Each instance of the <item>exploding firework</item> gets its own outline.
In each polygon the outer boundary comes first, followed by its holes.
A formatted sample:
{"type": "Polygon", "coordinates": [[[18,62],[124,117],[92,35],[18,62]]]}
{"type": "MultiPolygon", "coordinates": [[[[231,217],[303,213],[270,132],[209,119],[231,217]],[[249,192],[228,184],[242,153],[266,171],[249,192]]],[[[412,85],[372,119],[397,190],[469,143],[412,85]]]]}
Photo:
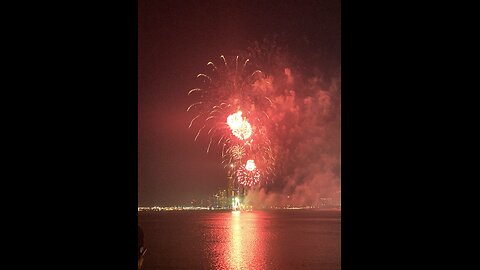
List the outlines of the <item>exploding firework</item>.
{"type": "Polygon", "coordinates": [[[212,139],[206,152],[208,152],[214,137],[219,137],[218,144],[228,139],[228,136],[224,136],[226,129],[231,128],[223,122],[231,115],[236,114],[229,118],[233,125],[239,125],[231,130],[232,134],[235,133],[243,139],[250,136],[249,132],[252,122],[245,122],[245,117],[256,115],[259,121],[267,117],[266,108],[271,105],[271,101],[263,90],[264,86],[269,84],[268,79],[260,70],[253,70],[250,68],[250,60],[246,59],[243,64],[239,66],[239,55],[235,59],[235,64],[228,64],[225,57],[222,55],[223,64],[218,67],[212,62],[208,62],[207,67],[211,69],[205,74],[198,74],[197,77],[201,83],[200,87],[192,89],[188,92],[188,96],[194,96],[198,99],[186,109],[196,114],[190,122],[189,129],[197,122],[203,123],[195,137],[195,141],[203,131],[209,128],[207,133],[212,139]],[[246,115],[242,116],[241,110],[246,111],[246,115]]]}
{"type": "Polygon", "coordinates": [[[252,129],[250,123],[244,118],[241,117],[242,113],[243,112],[239,111],[233,114],[232,114],[227,117],[227,123],[231,130],[233,135],[234,135],[241,140],[245,140],[249,138],[252,134],[252,129]]]}
{"type": "Polygon", "coordinates": [[[248,160],[246,166],[245,164],[245,169],[249,171],[252,171],[256,169],[256,167],[254,161],[255,160],[248,160]]]}
{"type": "MultiPolygon", "coordinates": [[[[260,70],[253,68],[249,59],[241,60],[238,55],[233,63],[229,63],[222,54],[222,65],[216,65],[212,62],[207,63],[208,72],[196,75],[201,83],[200,87],[189,90],[188,95],[198,99],[188,107],[187,111],[196,113],[190,122],[189,128],[195,125],[200,125],[194,140],[198,138],[202,132],[206,132],[210,139],[207,149],[207,154],[213,145],[221,146],[221,155],[226,167],[232,164],[238,169],[245,160],[254,158],[260,161],[259,167],[254,173],[249,171],[245,179],[251,176],[258,180],[261,173],[264,177],[273,172],[274,159],[272,153],[271,142],[267,131],[270,118],[267,113],[267,109],[273,104],[268,95],[271,90],[271,79],[260,70]]],[[[252,184],[259,182],[257,181],[246,181],[252,184]]]]}
{"type": "Polygon", "coordinates": [[[197,88],[191,89],[187,95],[193,99],[187,111],[193,114],[188,128],[197,129],[195,140],[201,135],[209,138],[207,153],[215,147],[221,150],[221,162],[225,167],[228,175],[229,187],[254,198],[256,194],[263,198],[267,190],[273,199],[280,192],[291,195],[302,203],[311,203],[321,194],[326,196],[339,187],[340,177],[339,171],[340,165],[340,84],[335,71],[317,65],[322,58],[321,52],[311,51],[311,44],[305,44],[308,55],[284,50],[274,41],[265,41],[251,46],[246,53],[251,60],[240,57],[230,58],[221,56],[218,62],[208,62],[205,71],[197,76],[197,88]],[[254,185],[260,186],[245,193],[254,185]],[[263,185],[271,181],[273,185],[263,185]]]}
{"type": "Polygon", "coordinates": [[[245,155],[245,149],[243,146],[239,145],[235,145],[229,148],[229,150],[228,155],[232,157],[235,160],[241,160],[245,155]]]}
{"type": "Polygon", "coordinates": [[[248,119],[242,117],[242,112],[240,111],[230,115],[227,119],[227,123],[230,128],[231,132],[234,136],[228,140],[230,144],[224,155],[222,152],[223,162],[227,166],[230,164],[235,163],[235,167],[237,167],[244,163],[246,159],[254,159],[260,161],[257,167],[265,180],[267,180],[269,175],[273,174],[274,162],[275,160],[272,151],[271,142],[267,135],[266,128],[259,122],[253,121],[253,128],[248,119]]]}
{"type": "Polygon", "coordinates": [[[253,186],[259,183],[260,179],[260,173],[258,169],[257,169],[255,165],[254,160],[248,160],[246,164],[240,166],[240,167],[236,172],[237,179],[239,184],[246,186],[253,186]]]}

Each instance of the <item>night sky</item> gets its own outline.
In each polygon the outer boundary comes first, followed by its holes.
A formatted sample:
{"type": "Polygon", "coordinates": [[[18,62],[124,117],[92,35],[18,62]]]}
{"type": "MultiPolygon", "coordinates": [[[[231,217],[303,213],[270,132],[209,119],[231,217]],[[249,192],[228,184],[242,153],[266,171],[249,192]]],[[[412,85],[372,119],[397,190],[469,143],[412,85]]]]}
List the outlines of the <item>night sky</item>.
{"type": "Polygon", "coordinates": [[[209,139],[201,136],[197,142],[193,141],[197,130],[187,129],[192,116],[185,110],[191,103],[191,99],[187,98],[187,92],[196,86],[195,76],[203,71],[207,62],[220,60],[219,55],[234,55],[237,51],[245,49],[254,42],[277,35],[282,37],[286,47],[288,46],[291,53],[307,58],[310,52],[299,49],[298,44],[306,40],[320,52],[322,63],[317,63],[326,75],[337,72],[340,67],[340,1],[139,1],[138,14],[138,206],[186,204],[192,200],[205,198],[226,186],[226,175],[218,155],[214,152],[207,154],[205,150],[209,139]]]}

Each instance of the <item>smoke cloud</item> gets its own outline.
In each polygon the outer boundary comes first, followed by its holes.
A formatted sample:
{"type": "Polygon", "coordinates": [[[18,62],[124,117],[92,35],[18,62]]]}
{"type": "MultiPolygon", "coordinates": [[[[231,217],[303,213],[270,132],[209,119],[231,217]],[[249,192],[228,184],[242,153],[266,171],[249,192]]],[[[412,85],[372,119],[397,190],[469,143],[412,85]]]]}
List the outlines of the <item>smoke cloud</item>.
{"type": "MultiPolygon", "coordinates": [[[[339,205],[340,200],[341,180],[340,174],[341,162],[341,93],[340,76],[334,72],[328,72],[335,75],[326,76],[327,72],[320,70],[321,64],[314,61],[314,56],[310,57],[311,63],[307,63],[300,61],[295,62],[275,47],[275,54],[267,56],[274,62],[269,64],[271,70],[270,74],[263,87],[260,81],[258,87],[266,90],[273,104],[267,112],[271,120],[269,128],[276,162],[275,173],[268,182],[249,190],[245,198],[245,202],[256,207],[283,206],[308,206],[339,205]]],[[[252,50],[260,56],[264,50],[260,49],[252,50]]],[[[273,48],[266,48],[271,52],[273,48]]]]}

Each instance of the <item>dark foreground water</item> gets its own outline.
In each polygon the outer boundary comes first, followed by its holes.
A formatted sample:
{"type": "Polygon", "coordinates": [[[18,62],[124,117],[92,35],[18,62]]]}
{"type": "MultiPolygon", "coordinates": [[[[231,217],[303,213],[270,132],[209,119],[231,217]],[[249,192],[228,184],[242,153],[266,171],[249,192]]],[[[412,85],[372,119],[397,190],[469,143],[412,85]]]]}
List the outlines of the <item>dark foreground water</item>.
{"type": "Polygon", "coordinates": [[[318,269],[329,270],[340,269],[340,211],[290,210],[273,210],[269,211],[233,212],[229,211],[176,211],[154,212],[139,212],[139,224],[143,228],[145,236],[145,244],[148,249],[144,263],[144,270],[165,269],[318,269]]]}

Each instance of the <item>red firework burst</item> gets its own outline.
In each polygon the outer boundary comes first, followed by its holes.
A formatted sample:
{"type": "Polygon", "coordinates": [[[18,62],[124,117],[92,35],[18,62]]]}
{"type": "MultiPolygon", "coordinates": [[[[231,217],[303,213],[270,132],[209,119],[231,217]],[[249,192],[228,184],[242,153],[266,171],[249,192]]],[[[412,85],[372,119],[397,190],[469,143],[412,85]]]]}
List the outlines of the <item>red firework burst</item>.
{"type": "Polygon", "coordinates": [[[236,172],[237,179],[239,184],[246,186],[253,186],[259,183],[260,179],[260,173],[258,169],[257,169],[253,160],[249,160],[248,159],[247,164],[241,165],[237,171],[236,172]]]}

